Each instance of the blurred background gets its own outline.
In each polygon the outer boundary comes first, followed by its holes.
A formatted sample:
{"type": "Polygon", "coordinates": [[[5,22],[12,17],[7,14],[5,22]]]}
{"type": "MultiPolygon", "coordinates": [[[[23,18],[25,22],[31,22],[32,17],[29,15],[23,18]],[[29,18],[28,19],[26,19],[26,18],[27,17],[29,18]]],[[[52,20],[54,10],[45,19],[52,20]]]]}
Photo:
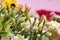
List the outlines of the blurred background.
{"type": "Polygon", "coordinates": [[[34,10],[34,11],[39,11],[37,13],[40,14],[41,12],[43,13],[42,11],[44,11],[45,14],[47,11],[49,13],[57,14],[57,15],[55,15],[56,17],[60,18],[60,0],[16,0],[18,2],[18,4],[23,4],[24,5],[26,4],[27,6],[31,7],[32,10],[34,10]],[[41,10],[43,10],[41,11],[41,10]],[[49,11],[49,12],[48,11],[49,11]]]}
{"type": "Polygon", "coordinates": [[[38,10],[42,9],[54,11],[60,11],[60,0],[16,0],[20,5],[21,3],[25,5],[26,4],[32,8],[34,10],[38,10]]]}

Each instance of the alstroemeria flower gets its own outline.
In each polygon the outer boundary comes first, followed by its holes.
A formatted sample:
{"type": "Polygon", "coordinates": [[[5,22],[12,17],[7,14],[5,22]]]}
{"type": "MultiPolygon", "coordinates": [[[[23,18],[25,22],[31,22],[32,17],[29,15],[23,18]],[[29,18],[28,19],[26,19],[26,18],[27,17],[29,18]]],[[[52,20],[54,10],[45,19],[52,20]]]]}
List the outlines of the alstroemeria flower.
{"type": "Polygon", "coordinates": [[[22,12],[27,12],[27,14],[30,10],[30,8],[26,5],[24,6],[20,4],[19,7],[22,12]]]}

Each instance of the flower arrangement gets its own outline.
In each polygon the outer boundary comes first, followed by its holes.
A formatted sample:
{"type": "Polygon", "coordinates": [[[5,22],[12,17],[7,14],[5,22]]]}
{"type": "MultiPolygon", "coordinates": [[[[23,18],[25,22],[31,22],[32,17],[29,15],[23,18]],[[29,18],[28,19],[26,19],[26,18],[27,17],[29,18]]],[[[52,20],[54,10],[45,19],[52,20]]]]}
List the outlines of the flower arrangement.
{"type": "MultiPolygon", "coordinates": [[[[52,23],[51,25],[51,23],[51,21],[48,22],[45,15],[43,15],[40,17],[40,21],[37,17],[31,16],[28,15],[28,14],[30,10],[30,8],[26,6],[25,7],[21,5],[18,7],[17,2],[14,0],[3,0],[2,4],[0,6],[0,39],[3,40],[53,40],[53,38],[57,35],[57,31],[58,31],[56,27],[57,26],[54,26],[52,25],[53,24],[55,23],[53,21],[52,23]],[[52,29],[52,27],[53,27],[53,28],[52,29]]],[[[58,24],[56,22],[56,24],[54,25],[58,24]]],[[[58,25],[58,27],[59,27],[59,26],[58,25]]]]}

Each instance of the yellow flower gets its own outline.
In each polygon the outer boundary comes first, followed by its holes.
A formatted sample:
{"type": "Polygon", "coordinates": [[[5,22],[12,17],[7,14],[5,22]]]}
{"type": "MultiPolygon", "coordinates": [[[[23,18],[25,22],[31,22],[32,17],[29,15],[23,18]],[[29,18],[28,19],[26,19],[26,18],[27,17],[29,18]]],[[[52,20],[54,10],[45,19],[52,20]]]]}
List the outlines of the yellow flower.
{"type": "Polygon", "coordinates": [[[16,1],[12,1],[10,5],[9,6],[11,9],[12,7],[17,8],[18,6],[18,5],[16,1]]]}
{"type": "Polygon", "coordinates": [[[17,2],[14,0],[5,0],[2,2],[2,6],[5,6],[3,7],[8,6],[10,8],[14,7],[15,8],[19,7],[18,6],[17,2]]]}
{"type": "Polygon", "coordinates": [[[24,11],[26,10],[23,6],[22,11],[22,12],[26,12],[24,11]]]}
{"type": "Polygon", "coordinates": [[[3,8],[4,7],[10,5],[11,1],[7,0],[4,0],[2,3],[3,8]]]}
{"type": "Polygon", "coordinates": [[[2,4],[2,6],[6,7],[4,6],[8,5],[4,2],[2,4]]]}

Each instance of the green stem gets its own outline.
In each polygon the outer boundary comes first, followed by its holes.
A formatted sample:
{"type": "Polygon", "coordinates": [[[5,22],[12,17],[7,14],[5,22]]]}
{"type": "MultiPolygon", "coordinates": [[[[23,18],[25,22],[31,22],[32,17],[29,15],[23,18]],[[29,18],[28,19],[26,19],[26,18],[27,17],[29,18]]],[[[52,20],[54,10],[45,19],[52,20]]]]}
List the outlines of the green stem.
{"type": "Polygon", "coordinates": [[[40,40],[42,40],[42,34],[39,39],[40,40]]]}

